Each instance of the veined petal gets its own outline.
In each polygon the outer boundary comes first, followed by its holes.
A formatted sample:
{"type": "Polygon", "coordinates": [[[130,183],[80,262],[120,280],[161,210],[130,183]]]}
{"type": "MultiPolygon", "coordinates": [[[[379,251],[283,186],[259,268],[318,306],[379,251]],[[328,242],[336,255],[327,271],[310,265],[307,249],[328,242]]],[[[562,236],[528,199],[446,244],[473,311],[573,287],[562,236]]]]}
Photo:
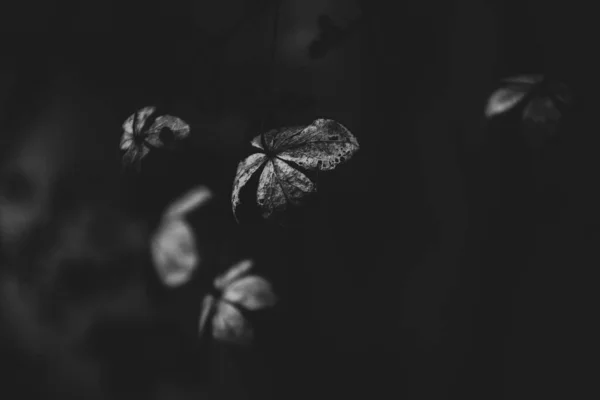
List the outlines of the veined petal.
{"type": "Polygon", "coordinates": [[[266,155],[261,153],[257,153],[251,155],[239,163],[237,169],[232,190],[232,195],[231,199],[232,203],[232,207],[234,214],[240,203],[240,191],[247,183],[258,169],[262,166],[266,159],[266,155]]]}
{"type": "Polygon", "coordinates": [[[268,218],[277,211],[283,209],[287,206],[287,202],[284,191],[277,177],[273,160],[268,160],[260,176],[257,191],[257,202],[263,211],[263,217],[268,218]]]}
{"type": "Polygon", "coordinates": [[[182,139],[188,136],[190,129],[189,125],[185,122],[179,118],[169,115],[164,115],[156,118],[156,119],[148,131],[150,134],[154,133],[159,134],[162,129],[166,128],[172,131],[173,134],[176,139],[182,139]]]}
{"type": "Polygon", "coordinates": [[[151,106],[147,107],[145,107],[141,109],[137,112],[137,117],[135,127],[135,132],[137,133],[141,133],[144,126],[149,116],[155,112],[156,108],[151,106]]]}
{"type": "Polygon", "coordinates": [[[306,195],[316,191],[316,185],[302,172],[292,167],[285,162],[277,158],[273,160],[277,177],[288,201],[294,204],[298,204],[302,199],[306,195]]]}
{"type": "Polygon", "coordinates": [[[126,133],[122,136],[120,144],[120,149],[122,150],[126,150],[130,148],[131,145],[132,147],[133,141],[132,135],[127,136],[128,134],[125,132],[126,133]]]}
{"type": "Polygon", "coordinates": [[[357,140],[347,128],[337,121],[326,119],[317,119],[310,125],[298,132],[291,134],[279,142],[276,149],[280,151],[277,155],[278,158],[294,163],[308,170],[320,170],[325,171],[335,169],[339,164],[349,160],[359,150],[359,145],[357,140]]]}

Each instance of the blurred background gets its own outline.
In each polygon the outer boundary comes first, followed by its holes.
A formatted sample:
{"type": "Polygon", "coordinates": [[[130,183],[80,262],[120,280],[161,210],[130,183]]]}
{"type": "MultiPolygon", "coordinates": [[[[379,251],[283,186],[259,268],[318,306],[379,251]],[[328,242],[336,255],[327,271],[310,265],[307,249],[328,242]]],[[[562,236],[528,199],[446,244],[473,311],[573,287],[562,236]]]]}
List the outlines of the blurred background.
{"type": "MultiPolygon", "coordinates": [[[[308,124],[319,116],[334,119],[349,127],[362,146],[353,160],[319,181],[319,199],[305,214],[304,223],[285,232],[277,246],[264,239],[254,244],[273,259],[272,270],[286,308],[259,342],[260,377],[248,393],[275,399],[361,395],[427,399],[527,399],[559,394],[573,398],[596,391],[590,367],[598,329],[592,328],[597,299],[592,273],[599,260],[597,248],[600,231],[596,184],[598,136],[594,132],[598,82],[594,14],[584,2],[556,4],[538,1],[460,0],[433,2],[381,2],[328,0],[106,1],[25,1],[0,5],[2,52],[0,56],[0,160],[4,173],[1,219],[3,254],[24,244],[31,222],[57,215],[49,194],[67,190],[78,202],[113,192],[127,204],[132,220],[154,221],[166,203],[197,182],[211,185],[226,201],[237,162],[247,154],[246,143],[260,132],[274,127],[308,124]],[[501,78],[524,73],[550,74],[570,85],[577,100],[557,135],[534,150],[524,138],[518,120],[486,125],[482,119],[485,102],[501,78]],[[120,124],[135,110],[152,104],[192,125],[191,144],[179,161],[157,167],[142,184],[118,181],[120,124]],[[15,168],[22,172],[15,185],[15,168]]],[[[257,236],[260,227],[249,226],[249,236],[257,236]]]]}

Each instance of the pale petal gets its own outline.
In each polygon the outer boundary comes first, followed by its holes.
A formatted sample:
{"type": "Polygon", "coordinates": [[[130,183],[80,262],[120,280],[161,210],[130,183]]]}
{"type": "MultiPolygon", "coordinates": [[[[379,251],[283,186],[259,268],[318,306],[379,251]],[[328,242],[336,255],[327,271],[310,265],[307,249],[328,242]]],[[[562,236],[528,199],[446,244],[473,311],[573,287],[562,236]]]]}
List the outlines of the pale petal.
{"type": "Polygon", "coordinates": [[[207,295],[203,300],[201,309],[201,313],[199,321],[199,334],[201,337],[206,328],[206,323],[211,312],[213,308],[215,301],[214,297],[207,295]]]}
{"type": "Polygon", "coordinates": [[[332,170],[339,164],[348,160],[358,151],[359,147],[358,141],[346,127],[336,121],[324,119],[318,119],[301,131],[287,137],[277,144],[276,150],[279,151],[277,157],[284,160],[292,162],[308,170],[332,170]]]}
{"type": "Polygon", "coordinates": [[[133,124],[135,116],[135,114],[132,114],[126,119],[122,126],[123,130],[127,133],[131,135],[133,135],[133,124]]]}
{"type": "Polygon", "coordinates": [[[190,131],[190,126],[185,122],[179,118],[169,115],[164,115],[156,118],[155,122],[151,126],[148,131],[150,134],[155,133],[159,133],[164,127],[172,131],[175,138],[178,139],[182,139],[188,136],[190,131]]]}
{"type": "Polygon", "coordinates": [[[263,217],[268,218],[277,211],[285,209],[287,205],[287,201],[285,194],[281,185],[278,181],[273,161],[268,159],[259,179],[259,184],[257,190],[257,202],[263,211],[263,217]]]}
{"type": "Polygon", "coordinates": [[[506,112],[511,109],[521,101],[526,96],[527,92],[524,88],[516,86],[499,89],[491,95],[486,106],[485,113],[486,117],[492,117],[506,112]]]}
{"type": "Polygon", "coordinates": [[[233,305],[220,301],[219,301],[215,315],[213,319],[213,335],[217,340],[239,344],[247,344],[251,341],[253,334],[251,328],[238,309],[236,309],[233,305]]]}
{"type": "Polygon", "coordinates": [[[235,281],[245,274],[251,269],[253,265],[253,260],[245,259],[240,261],[230,268],[226,273],[221,276],[216,278],[214,284],[215,288],[223,291],[230,285],[235,281]]]}
{"type": "Polygon", "coordinates": [[[171,288],[179,286],[188,282],[199,263],[200,259],[196,246],[196,240],[193,232],[191,228],[185,221],[176,219],[169,221],[160,225],[151,242],[151,253],[154,265],[162,283],[171,288]]]}
{"type": "Polygon", "coordinates": [[[284,192],[287,201],[297,205],[303,197],[315,191],[316,191],[316,186],[305,174],[289,165],[285,162],[276,158],[273,162],[274,162],[277,179],[284,192]]]}
{"type": "Polygon", "coordinates": [[[133,143],[133,141],[132,137],[126,137],[125,134],[127,133],[125,133],[122,138],[120,144],[120,149],[122,150],[128,150],[133,143]]]}
{"type": "Polygon", "coordinates": [[[262,166],[266,159],[265,154],[259,153],[251,155],[241,162],[238,165],[233,185],[231,202],[232,200],[232,208],[235,216],[235,212],[240,203],[240,191],[247,183],[255,172],[262,166]]]}
{"type": "Polygon", "coordinates": [[[156,108],[151,106],[147,107],[145,107],[141,109],[137,112],[137,117],[135,127],[135,132],[137,133],[141,133],[144,126],[149,116],[155,112],[156,108]]]}
{"type": "Polygon", "coordinates": [[[262,277],[254,276],[248,276],[234,282],[226,288],[223,298],[228,302],[238,304],[249,310],[257,310],[275,305],[277,299],[274,294],[270,283],[262,277]]]}
{"type": "Polygon", "coordinates": [[[164,218],[170,218],[181,217],[209,202],[213,196],[212,192],[208,187],[201,185],[192,189],[171,203],[164,214],[164,218]]]}

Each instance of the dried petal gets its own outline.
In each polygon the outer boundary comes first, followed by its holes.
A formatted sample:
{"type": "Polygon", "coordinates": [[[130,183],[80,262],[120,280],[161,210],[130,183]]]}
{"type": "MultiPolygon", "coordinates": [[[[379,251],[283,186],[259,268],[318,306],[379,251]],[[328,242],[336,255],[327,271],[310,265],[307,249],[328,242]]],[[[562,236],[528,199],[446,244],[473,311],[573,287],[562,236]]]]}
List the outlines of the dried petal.
{"type": "Polygon", "coordinates": [[[257,203],[263,209],[263,218],[268,218],[275,212],[286,208],[287,199],[286,199],[285,194],[276,174],[273,161],[268,160],[259,179],[259,184],[257,190],[257,203]]]}
{"type": "Polygon", "coordinates": [[[137,112],[137,117],[135,127],[135,132],[138,133],[142,133],[143,128],[149,116],[155,112],[156,108],[151,106],[147,107],[145,107],[141,109],[137,112]]]}
{"type": "Polygon", "coordinates": [[[259,153],[251,155],[241,162],[239,163],[234,181],[232,193],[232,208],[235,216],[235,212],[240,203],[240,192],[253,175],[263,164],[266,160],[266,155],[259,153]]]}
{"type": "Polygon", "coordinates": [[[135,116],[135,112],[134,114],[130,115],[125,121],[122,126],[123,130],[127,133],[133,135],[133,124],[135,116]]]}
{"type": "Polygon", "coordinates": [[[273,161],[275,168],[275,170],[278,182],[282,189],[288,202],[295,204],[298,204],[306,195],[316,191],[316,186],[305,174],[289,165],[285,162],[277,158],[273,161]]]}
{"type": "Polygon", "coordinates": [[[289,161],[309,170],[332,170],[339,164],[350,159],[359,148],[357,140],[350,132],[347,128],[335,121],[331,120],[320,119],[315,121],[310,125],[299,133],[291,135],[278,143],[278,158],[289,161]]]}
{"type": "Polygon", "coordinates": [[[283,128],[277,131],[275,130],[271,131],[271,135],[266,137],[267,142],[270,150],[276,151],[281,151],[282,145],[287,140],[302,132],[306,128],[303,126],[292,126],[283,128]]]}
{"type": "Polygon", "coordinates": [[[166,128],[170,130],[173,134],[176,139],[182,139],[188,136],[190,131],[190,128],[188,124],[179,118],[169,115],[164,115],[156,118],[155,122],[151,126],[148,131],[151,134],[155,133],[159,134],[162,129],[166,128]]]}
{"type": "Polygon", "coordinates": [[[133,143],[133,133],[131,132],[124,131],[121,140],[120,144],[120,148],[121,150],[125,150],[129,148],[133,143]]]}

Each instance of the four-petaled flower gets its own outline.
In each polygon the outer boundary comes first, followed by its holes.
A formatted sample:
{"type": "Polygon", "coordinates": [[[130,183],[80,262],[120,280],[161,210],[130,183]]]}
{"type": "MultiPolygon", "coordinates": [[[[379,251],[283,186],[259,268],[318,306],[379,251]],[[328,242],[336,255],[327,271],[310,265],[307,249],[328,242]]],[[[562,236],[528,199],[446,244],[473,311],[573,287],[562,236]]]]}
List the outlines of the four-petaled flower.
{"type": "Polygon", "coordinates": [[[212,334],[215,339],[238,344],[248,344],[253,336],[253,331],[249,323],[244,317],[239,308],[252,311],[274,306],[277,300],[268,281],[258,276],[248,274],[254,263],[250,260],[242,260],[221,276],[217,277],[214,282],[214,286],[220,293],[219,299],[209,294],[204,298],[199,325],[200,336],[205,331],[207,322],[211,317],[212,321],[212,334]]]}

